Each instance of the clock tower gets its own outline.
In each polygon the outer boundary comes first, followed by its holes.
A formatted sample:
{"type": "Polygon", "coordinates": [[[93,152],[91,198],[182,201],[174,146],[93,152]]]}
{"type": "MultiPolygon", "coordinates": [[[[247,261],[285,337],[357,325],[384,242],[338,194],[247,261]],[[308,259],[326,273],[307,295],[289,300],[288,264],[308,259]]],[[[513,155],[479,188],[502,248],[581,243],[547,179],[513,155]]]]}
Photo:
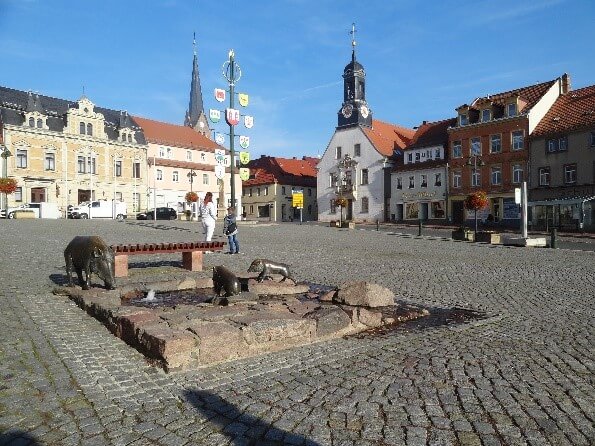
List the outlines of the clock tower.
{"type": "Polygon", "coordinates": [[[368,106],[365,97],[365,72],[363,66],[356,60],[355,49],[356,44],[355,35],[355,24],[353,24],[351,33],[352,35],[352,60],[345,68],[342,76],[344,80],[344,96],[342,106],[338,113],[338,124],[337,128],[342,128],[351,126],[360,125],[372,127],[372,113],[368,106]]]}

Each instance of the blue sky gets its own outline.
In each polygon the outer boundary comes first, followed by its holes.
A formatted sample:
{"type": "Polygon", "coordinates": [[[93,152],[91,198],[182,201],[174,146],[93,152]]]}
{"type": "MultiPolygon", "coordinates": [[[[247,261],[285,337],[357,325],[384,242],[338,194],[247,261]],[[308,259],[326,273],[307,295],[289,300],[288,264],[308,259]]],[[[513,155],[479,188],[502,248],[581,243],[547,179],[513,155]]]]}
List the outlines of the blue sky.
{"type": "MultiPolygon", "coordinates": [[[[552,79],[568,71],[574,89],[594,84],[595,65],[593,35],[595,4],[592,0],[405,1],[397,0],[346,1],[342,0],[229,0],[224,2],[199,0],[104,0],[97,2],[57,0],[0,0],[0,85],[67,99],[79,99],[85,86],[86,95],[101,107],[126,110],[142,117],[182,124],[188,104],[192,59],[192,36],[195,31],[205,109],[221,107],[213,98],[213,89],[227,87],[220,70],[232,47],[243,74],[236,91],[250,94],[250,106],[242,112],[255,116],[252,130],[239,129],[251,138],[250,152],[253,159],[263,154],[285,157],[322,154],[334,131],[342,99],[342,70],[351,58],[350,24],[357,23],[357,59],[366,67],[366,97],[375,118],[409,127],[455,116],[454,108],[477,97],[552,79]]],[[[220,123],[213,126],[223,133],[227,128],[220,123]]]]}

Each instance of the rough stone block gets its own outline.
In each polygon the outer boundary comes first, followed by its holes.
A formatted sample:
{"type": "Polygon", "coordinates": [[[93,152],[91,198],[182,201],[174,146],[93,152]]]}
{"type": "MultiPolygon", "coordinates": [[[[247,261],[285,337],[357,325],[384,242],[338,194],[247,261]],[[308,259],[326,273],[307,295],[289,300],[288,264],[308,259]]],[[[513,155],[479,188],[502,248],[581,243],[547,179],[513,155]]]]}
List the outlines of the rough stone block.
{"type": "Polygon", "coordinates": [[[371,311],[365,308],[361,307],[362,308],[358,308],[358,319],[360,323],[365,325],[369,327],[379,327],[383,325],[383,321],[382,320],[383,316],[381,312],[371,311]]]}
{"type": "Polygon", "coordinates": [[[351,319],[340,307],[330,306],[326,306],[306,316],[308,318],[314,320],[316,323],[316,336],[321,337],[331,335],[343,331],[351,326],[351,319]]]}
{"type": "Polygon", "coordinates": [[[194,321],[188,329],[197,336],[199,343],[199,359],[201,364],[207,364],[234,359],[244,356],[247,347],[240,329],[239,328],[225,322],[194,321]]]}
{"type": "Polygon", "coordinates": [[[302,317],[309,313],[310,313],[320,308],[320,304],[316,302],[301,302],[297,299],[294,301],[286,302],[287,309],[292,313],[302,317]]]}
{"type": "Polygon", "coordinates": [[[386,288],[376,284],[361,281],[345,285],[338,290],[334,300],[336,302],[348,305],[370,307],[377,307],[395,305],[395,297],[393,292],[386,288]]]}
{"type": "Polygon", "coordinates": [[[310,288],[306,285],[295,285],[290,279],[284,282],[266,281],[260,283],[252,280],[248,282],[249,291],[261,295],[279,295],[302,294],[307,293],[310,288]]]}
{"type": "Polygon", "coordinates": [[[135,344],[138,336],[140,327],[149,323],[159,322],[160,319],[157,313],[151,310],[145,309],[137,309],[137,312],[124,316],[119,317],[117,322],[116,335],[125,341],[129,343],[135,344]]]}
{"type": "Polygon", "coordinates": [[[194,361],[192,354],[196,347],[197,341],[191,333],[179,330],[170,329],[165,327],[147,327],[141,334],[139,338],[139,343],[149,356],[163,361],[168,370],[184,368],[194,361]]]}
{"type": "Polygon", "coordinates": [[[251,345],[259,344],[280,343],[280,346],[294,338],[306,343],[310,341],[314,325],[311,320],[303,319],[263,319],[256,320],[241,328],[246,342],[251,345]]]}

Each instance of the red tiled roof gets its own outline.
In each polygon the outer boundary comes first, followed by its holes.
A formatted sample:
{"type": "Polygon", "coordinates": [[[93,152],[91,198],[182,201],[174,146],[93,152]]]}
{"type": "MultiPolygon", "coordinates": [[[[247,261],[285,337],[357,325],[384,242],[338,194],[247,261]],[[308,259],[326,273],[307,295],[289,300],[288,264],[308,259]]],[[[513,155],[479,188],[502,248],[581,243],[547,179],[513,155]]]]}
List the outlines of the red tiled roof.
{"type": "Polygon", "coordinates": [[[391,156],[395,148],[403,149],[408,144],[415,134],[414,130],[377,120],[372,120],[372,128],[361,127],[379,153],[386,156],[391,156]]]}
{"type": "Polygon", "coordinates": [[[424,147],[435,145],[445,145],[448,141],[448,134],[447,129],[452,126],[456,126],[457,119],[454,118],[444,120],[435,122],[425,122],[418,128],[409,145],[404,149],[407,150],[415,148],[424,147]]]}
{"type": "MultiPolygon", "coordinates": [[[[470,106],[472,108],[476,105],[484,103],[488,101],[500,104],[504,104],[505,100],[511,97],[518,96],[524,101],[525,105],[519,109],[519,113],[523,113],[531,109],[543,96],[556,81],[557,79],[504,92],[492,94],[486,97],[480,97],[475,99],[470,106]]],[[[458,109],[467,106],[466,104],[456,108],[458,109]]]]}
{"type": "Polygon", "coordinates": [[[310,159],[290,159],[275,157],[269,157],[263,156],[252,161],[247,165],[251,170],[251,179],[243,182],[243,185],[248,186],[277,183],[291,185],[312,187],[316,187],[316,176],[317,172],[312,164],[310,159]]]}
{"type": "Polygon", "coordinates": [[[595,85],[571,91],[563,95],[559,96],[554,104],[539,123],[531,135],[538,136],[553,134],[557,134],[589,126],[595,126],[595,85]]]}
{"type": "Polygon", "coordinates": [[[187,126],[177,125],[134,116],[133,118],[143,130],[146,140],[149,142],[179,147],[200,149],[200,150],[212,152],[216,149],[226,149],[220,146],[202,134],[187,126]]]}

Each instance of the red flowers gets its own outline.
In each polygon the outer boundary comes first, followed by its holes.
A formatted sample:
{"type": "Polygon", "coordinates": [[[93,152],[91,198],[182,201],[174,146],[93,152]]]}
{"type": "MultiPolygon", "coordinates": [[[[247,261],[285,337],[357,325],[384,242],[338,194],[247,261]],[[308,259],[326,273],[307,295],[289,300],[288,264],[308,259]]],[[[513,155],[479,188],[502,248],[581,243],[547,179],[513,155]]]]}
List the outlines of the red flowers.
{"type": "Polygon", "coordinates": [[[188,192],[185,196],[186,203],[187,202],[197,202],[199,197],[198,198],[198,194],[195,192],[188,192]]]}
{"type": "Polygon", "coordinates": [[[15,192],[17,188],[17,181],[13,178],[0,178],[0,193],[11,194],[15,192]]]}
{"type": "Polygon", "coordinates": [[[489,203],[489,200],[486,193],[483,191],[479,191],[468,195],[465,200],[464,203],[465,208],[470,210],[474,210],[476,211],[487,207],[489,203]]]}

